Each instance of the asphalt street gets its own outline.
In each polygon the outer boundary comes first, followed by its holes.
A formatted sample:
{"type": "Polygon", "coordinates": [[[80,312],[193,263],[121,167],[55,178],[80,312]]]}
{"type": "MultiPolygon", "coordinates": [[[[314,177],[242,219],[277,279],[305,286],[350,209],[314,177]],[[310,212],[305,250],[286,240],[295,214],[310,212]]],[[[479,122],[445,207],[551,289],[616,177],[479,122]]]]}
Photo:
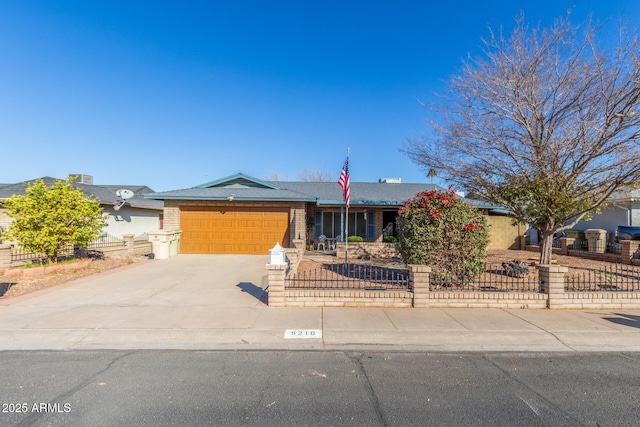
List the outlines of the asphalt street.
{"type": "Polygon", "coordinates": [[[488,353],[357,352],[347,351],[199,351],[151,350],[116,351],[112,350],[75,351],[0,351],[1,426],[250,426],[315,425],[402,426],[636,426],[640,419],[640,353],[613,352],[488,353]]]}

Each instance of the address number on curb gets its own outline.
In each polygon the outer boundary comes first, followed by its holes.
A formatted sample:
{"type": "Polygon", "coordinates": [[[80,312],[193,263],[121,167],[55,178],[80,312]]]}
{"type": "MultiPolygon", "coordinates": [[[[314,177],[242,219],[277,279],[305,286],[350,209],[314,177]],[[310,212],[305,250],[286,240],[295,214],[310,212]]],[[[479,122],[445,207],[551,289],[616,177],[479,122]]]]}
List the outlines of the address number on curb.
{"type": "Polygon", "coordinates": [[[289,339],[322,338],[322,330],[318,329],[285,329],[284,339],[289,339]]]}

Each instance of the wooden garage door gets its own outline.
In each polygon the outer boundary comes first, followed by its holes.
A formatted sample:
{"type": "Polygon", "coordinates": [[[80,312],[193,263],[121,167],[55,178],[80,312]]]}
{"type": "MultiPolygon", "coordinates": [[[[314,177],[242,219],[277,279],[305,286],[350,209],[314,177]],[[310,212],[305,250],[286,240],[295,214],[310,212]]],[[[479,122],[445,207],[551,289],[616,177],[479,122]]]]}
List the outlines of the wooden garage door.
{"type": "Polygon", "coordinates": [[[268,254],[270,249],[278,242],[283,246],[288,246],[289,209],[285,208],[281,209],[273,208],[225,208],[203,207],[181,207],[181,254],[268,254]]]}

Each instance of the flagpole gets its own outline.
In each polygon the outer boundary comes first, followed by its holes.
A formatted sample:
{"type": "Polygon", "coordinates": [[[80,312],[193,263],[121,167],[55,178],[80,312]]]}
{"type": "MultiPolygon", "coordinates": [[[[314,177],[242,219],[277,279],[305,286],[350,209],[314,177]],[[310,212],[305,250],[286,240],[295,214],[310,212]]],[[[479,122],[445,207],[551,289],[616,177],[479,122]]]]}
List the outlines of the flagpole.
{"type": "MultiPolygon", "coordinates": [[[[348,265],[348,220],[349,204],[346,199],[345,202],[346,207],[345,224],[345,259],[344,263],[348,265]]],[[[350,154],[350,148],[348,148],[347,151],[347,165],[349,160],[350,154]]]]}

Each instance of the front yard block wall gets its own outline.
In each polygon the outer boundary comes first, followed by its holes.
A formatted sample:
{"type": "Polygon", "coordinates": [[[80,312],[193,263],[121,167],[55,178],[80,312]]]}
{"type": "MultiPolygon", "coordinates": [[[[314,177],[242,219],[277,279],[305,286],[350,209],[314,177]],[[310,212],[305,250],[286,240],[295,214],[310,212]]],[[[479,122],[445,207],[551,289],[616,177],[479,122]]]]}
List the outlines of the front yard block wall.
{"type": "Polygon", "coordinates": [[[435,308],[483,308],[524,309],[545,309],[548,305],[548,295],[540,293],[529,293],[521,292],[517,293],[479,292],[434,291],[429,293],[425,301],[426,307],[435,308]]]}
{"type": "MultiPolygon", "coordinates": [[[[411,281],[413,289],[404,291],[400,290],[381,291],[354,289],[331,290],[315,289],[287,289],[284,284],[288,269],[286,265],[266,265],[269,272],[269,305],[276,307],[340,307],[457,308],[580,309],[640,309],[640,292],[613,292],[609,291],[583,292],[565,291],[565,276],[568,271],[567,267],[553,265],[539,266],[540,282],[540,292],[506,292],[456,291],[430,290],[429,281],[430,267],[421,265],[409,265],[411,281]]],[[[295,256],[296,262],[291,264],[291,272],[296,272],[298,256],[295,256]]]]}
{"type": "MultiPolygon", "coordinates": [[[[285,290],[283,298],[283,304],[287,307],[343,307],[388,308],[412,308],[413,298],[412,292],[395,291],[371,291],[349,290],[285,290]]],[[[272,296],[269,292],[269,300],[272,296]]]]}
{"type": "Polygon", "coordinates": [[[557,301],[555,308],[562,309],[599,309],[603,310],[610,309],[636,309],[640,308],[640,292],[564,292],[564,299],[557,301]]]}
{"type": "Polygon", "coordinates": [[[272,202],[246,202],[236,201],[232,202],[220,201],[177,200],[176,200],[165,200],[164,213],[164,230],[180,230],[180,207],[185,206],[207,206],[219,208],[224,207],[274,208],[288,207],[290,221],[289,242],[280,242],[281,245],[288,247],[294,247],[294,240],[297,240],[299,235],[303,239],[306,234],[305,227],[304,203],[272,202]]]}
{"type": "MultiPolygon", "coordinates": [[[[636,251],[640,249],[640,241],[635,241],[623,240],[619,242],[621,246],[621,253],[617,254],[611,253],[607,253],[591,252],[583,250],[571,249],[575,243],[576,238],[561,238],[560,240],[561,248],[553,248],[553,254],[572,256],[600,261],[613,262],[632,265],[640,265],[640,259],[634,259],[633,256],[636,251]]],[[[527,246],[526,249],[532,252],[539,252],[539,246],[527,246]]]]}

